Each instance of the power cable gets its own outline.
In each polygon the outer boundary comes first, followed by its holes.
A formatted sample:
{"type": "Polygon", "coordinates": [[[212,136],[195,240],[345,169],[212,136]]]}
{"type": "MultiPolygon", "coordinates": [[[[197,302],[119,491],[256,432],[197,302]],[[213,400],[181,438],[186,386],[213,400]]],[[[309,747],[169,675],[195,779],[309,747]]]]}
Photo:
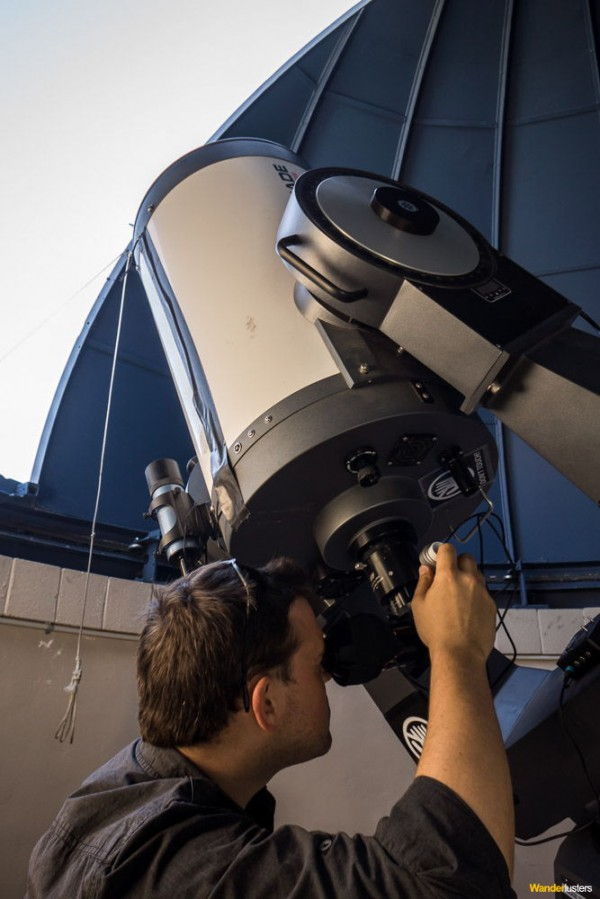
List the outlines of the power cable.
{"type": "Polygon", "coordinates": [[[594,819],[570,830],[571,831],[565,831],[558,834],[537,840],[525,841],[515,838],[515,843],[521,846],[535,846],[568,836],[577,833],[586,829],[595,823],[597,823],[596,819],[594,819]]]}
{"type": "Polygon", "coordinates": [[[583,319],[590,325],[598,331],[600,331],[600,325],[588,314],[582,310],[579,311],[579,316],[583,319]]]}
{"type": "MultiPolygon", "coordinates": [[[[498,622],[496,628],[496,632],[502,627],[511,646],[512,654],[506,665],[490,685],[491,689],[500,681],[516,660],[517,652],[516,646],[505,622],[506,615],[512,605],[517,590],[512,583],[516,572],[516,564],[506,544],[506,535],[502,519],[495,512],[488,513],[476,513],[463,521],[459,527],[461,528],[472,520],[476,519],[476,528],[479,544],[479,566],[482,571],[485,566],[483,533],[481,525],[485,522],[490,528],[500,543],[510,566],[509,576],[512,582],[506,585],[502,590],[498,591],[494,599],[497,605],[501,596],[512,588],[512,594],[509,598],[503,612],[498,611],[498,622]],[[500,534],[492,522],[491,518],[497,519],[500,526],[500,534]]],[[[452,528],[445,542],[458,532],[458,528],[452,528]]]]}
{"type": "MultiPolygon", "coordinates": [[[[564,694],[570,683],[569,678],[565,678],[560,694],[559,705],[559,718],[562,730],[571,742],[577,754],[587,780],[596,799],[598,809],[600,809],[600,796],[591,778],[582,752],[569,728],[568,730],[564,710],[564,694]]],[[[498,681],[500,681],[516,659],[517,653],[516,647],[508,630],[504,620],[516,593],[516,588],[513,588],[513,595],[508,601],[502,614],[499,613],[499,622],[496,630],[503,627],[513,650],[513,655],[507,665],[499,674],[491,685],[492,690],[498,681]]],[[[580,832],[598,821],[598,817],[571,830],[537,840],[529,841],[524,841],[514,838],[517,844],[523,846],[536,846],[580,832]]],[[[506,545],[506,537],[502,520],[493,512],[491,516],[498,520],[501,530],[500,534],[491,520],[487,520],[488,525],[502,546],[506,556],[512,567],[513,577],[516,569],[516,563],[506,545]]],[[[511,586],[506,586],[500,593],[504,593],[511,586]]]]}
{"type": "MultiPolygon", "coordinates": [[[[572,733],[567,727],[564,704],[564,696],[566,691],[572,682],[567,676],[562,685],[559,701],[559,719],[563,732],[568,738],[572,744],[576,752],[584,772],[586,778],[594,796],[597,804],[597,809],[600,810],[600,795],[592,780],[583,754],[572,733]]],[[[599,816],[574,828],[569,831],[565,831],[555,835],[537,840],[529,841],[515,840],[516,843],[522,846],[533,846],[548,842],[580,832],[595,824],[599,823],[599,816]]]]}

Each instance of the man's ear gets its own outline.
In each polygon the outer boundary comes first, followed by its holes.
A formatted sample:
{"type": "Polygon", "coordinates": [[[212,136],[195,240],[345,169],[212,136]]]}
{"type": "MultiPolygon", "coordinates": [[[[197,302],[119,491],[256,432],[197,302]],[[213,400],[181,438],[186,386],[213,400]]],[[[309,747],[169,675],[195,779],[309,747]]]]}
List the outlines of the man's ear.
{"type": "Polygon", "coordinates": [[[275,730],[276,726],[276,712],[274,680],[270,675],[264,675],[257,679],[256,683],[251,688],[251,706],[256,722],[261,729],[266,732],[271,732],[275,730]]]}

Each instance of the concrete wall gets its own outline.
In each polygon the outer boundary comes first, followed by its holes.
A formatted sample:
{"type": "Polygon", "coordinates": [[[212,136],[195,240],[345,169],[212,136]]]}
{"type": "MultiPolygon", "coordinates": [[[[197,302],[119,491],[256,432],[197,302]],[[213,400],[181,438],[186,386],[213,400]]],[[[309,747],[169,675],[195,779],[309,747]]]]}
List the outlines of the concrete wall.
{"type": "Polygon", "coordinates": [[[78,697],[75,740],[73,744],[59,743],[53,736],[66,708],[67,696],[62,688],[70,681],[77,638],[73,634],[56,632],[45,636],[43,629],[11,624],[0,627],[0,719],[2,723],[0,746],[0,826],[3,836],[0,846],[0,897],[12,899],[23,895],[28,858],[34,843],[47,827],[68,793],[74,790],[88,774],[136,736],[135,641],[101,636],[84,636],[82,643],[83,673],[78,697]]]}
{"type": "MultiPolygon", "coordinates": [[[[104,578],[94,579],[94,600],[88,613],[90,624],[82,643],[83,673],[79,695],[74,745],[60,744],[52,736],[65,710],[67,697],[62,688],[70,681],[77,636],[64,628],[72,628],[81,612],[82,582],[80,573],[0,557],[0,708],[2,724],[1,752],[0,821],[3,837],[0,847],[0,895],[5,899],[22,896],[27,862],[32,846],[53,817],[65,796],[91,771],[137,735],[135,681],[136,636],[150,590],[149,585],[104,578]],[[47,635],[43,623],[52,619],[55,610],[65,622],[47,635]]],[[[311,829],[369,833],[407,787],[415,773],[413,764],[362,687],[342,688],[333,683],[328,686],[332,708],[333,750],[324,758],[280,772],[271,785],[278,799],[278,823],[294,822],[311,829]]],[[[509,627],[521,653],[534,654],[537,665],[552,666],[551,658],[541,651],[555,645],[561,649],[580,624],[584,613],[591,616],[594,610],[563,610],[540,616],[535,610],[518,611],[509,627]]],[[[557,844],[518,850],[515,885],[520,899],[530,896],[528,882],[550,883],[557,844]]]]}

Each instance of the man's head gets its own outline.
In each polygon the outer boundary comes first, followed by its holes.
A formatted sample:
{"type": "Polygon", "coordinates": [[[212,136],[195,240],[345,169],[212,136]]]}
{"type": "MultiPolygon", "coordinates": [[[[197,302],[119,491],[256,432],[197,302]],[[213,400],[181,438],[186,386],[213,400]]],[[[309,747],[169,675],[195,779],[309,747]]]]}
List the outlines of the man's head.
{"type": "Polygon", "coordinates": [[[139,719],[142,738],[158,746],[187,747],[215,742],[235,721],[247,722],[266,740],[279,768],[325,753],[330,744],[328,705],[324,687],[326,677],[322,668],[323,638],[309,603],[313,595],[302,570],[289,559],[278,559],[259,570],[241,568],[242,578],[230,562],[218,562],[207,565],[159,590],[149,612],[138,650],[139,719]],[[251,704],[247,718],[243,703],[245,684],[251,704]]]}

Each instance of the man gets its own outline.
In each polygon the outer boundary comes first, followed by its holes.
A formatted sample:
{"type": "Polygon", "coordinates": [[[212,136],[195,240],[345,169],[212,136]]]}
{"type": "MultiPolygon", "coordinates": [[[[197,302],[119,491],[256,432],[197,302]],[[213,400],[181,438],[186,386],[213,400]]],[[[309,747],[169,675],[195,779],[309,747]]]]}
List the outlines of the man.
{"type": "Polygon", "coordinates": [[[309,832],[295,825],[273,829],[274,802],[264,787],[276,771],[326,753],[331,742],[323,660],[324,641],[309,602],[312,596],[299,570],[288,560],[279,560],[258,571],[241,568],[233,561],[209,564],[165,588],[151,608],[138,651],[141,738],[92,775],[66,802],[54,823],[34,849],[29,870],[28,897],[205,897],[239,899],[289,897],[357,899],[403,897],[515,897],[510,887],[514,825],[509,772],[487,681],[485,663],[493,645],[495,608],[473,559],[444,544],[438,552],[437,570],[422,568],[412,605],[417,628],[431,656],[430,720],[424,749],[414,782],[371,836],[309,832]]]}

